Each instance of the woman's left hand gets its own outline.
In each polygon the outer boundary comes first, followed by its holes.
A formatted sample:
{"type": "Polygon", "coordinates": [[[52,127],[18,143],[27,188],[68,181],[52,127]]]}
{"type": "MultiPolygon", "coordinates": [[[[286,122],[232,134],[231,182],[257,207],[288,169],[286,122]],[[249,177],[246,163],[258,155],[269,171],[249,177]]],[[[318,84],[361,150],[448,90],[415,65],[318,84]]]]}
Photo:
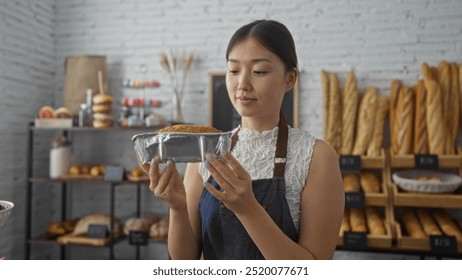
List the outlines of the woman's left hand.
{"type": "Polygon", "coordinates": [[[250,176],[247,172],[234,157],[230,153],[225,151],[220,158],[213,154],[209,154],[206,156],[207,160],[205,166],[210,171],[212,176],[223,191],[220,191],[213,187],[210,183],[206,183],[206,188],[213,196],[219,200],[229,209],[237,215],[255,207],[256,200],[252,190],[252,180],[250,176]]]}

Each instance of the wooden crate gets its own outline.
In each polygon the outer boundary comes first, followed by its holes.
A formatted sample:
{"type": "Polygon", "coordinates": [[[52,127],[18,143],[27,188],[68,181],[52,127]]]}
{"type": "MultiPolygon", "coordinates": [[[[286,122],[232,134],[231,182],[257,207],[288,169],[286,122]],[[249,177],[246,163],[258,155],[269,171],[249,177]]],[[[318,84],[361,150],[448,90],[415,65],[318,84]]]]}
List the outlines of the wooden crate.
{"type": "MultiPolygon", "coordinates": [[[[387,232],[387,234],[382,236],[376,235],[372,235],[368,234],[367,237],[367,247],[370,248],[391,248],[392,246],[392,232],[390,224],[386,221],[385,222],[385,228],[387,232]]],[[[343,234],[339,236],[337,242],[337,246],[343,246],[343,234]]]]}
{"type": "MultiPolygon", "coordinates": [[[[415,168],[415,155],[412,154],[408,155],[396,155],[389,151],[389,166],[392,168],[415,168]]],[[[439,155],[438,158],[439,168],[460,168],[462,164],[462,156],[459,150],[457,155],[439,155]]]]}
{"type": "Polygon", "coordinates": [[[393,198],[393,202],[395,206],[406,206],[423,207],[446,208],[462,208],[462,193],[460,193],[460,187],[459,192],[455,193],[447,194],[419,193],[411,192],[407,192],[399,189],[397,185],[391,182],[390,181],[391,194],[393,198]]]}
{"type": "Polygon", "coordinates": [[[389,193],[388,188],[387,173],[385,169],[386,168],[384,168],[381,173],[382,173],[381,183],[382,187],[382,192],[380,193],[365,193],[365,204],[368,206],[387,206],[389,201],[389,193]]]}
{"type": "Polygon", "coordinates": [[[380,169],[385,168],[386,164],[386,153],[383,148],[381,151],[381,155],[379,156],[374,157],[362,155],[361,158],[361,168],[366,169],[380,169]]]}

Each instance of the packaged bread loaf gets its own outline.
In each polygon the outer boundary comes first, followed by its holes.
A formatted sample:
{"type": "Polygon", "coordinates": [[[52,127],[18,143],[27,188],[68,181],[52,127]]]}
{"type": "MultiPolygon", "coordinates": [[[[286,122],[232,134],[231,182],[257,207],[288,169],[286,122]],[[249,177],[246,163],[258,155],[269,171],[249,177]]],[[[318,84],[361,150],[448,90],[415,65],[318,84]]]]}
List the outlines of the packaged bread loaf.
{"type": "Polygon", "coordinates": [[[342,218],[342,222],[341,224],[340,231],[339,235],[341,236],[347,231],[351,231],[351,229],[349,221],[349,209],[345,209],[342,218]]]}
{"type": "Polygon", "coordinates": [[[342,137],[341,135],[342,143],[340,153],[347,155],[352,153],[354,143],[354,139],[356,127],[356,118],[358,109],[359,99],[359,92],[357,88],[356,78],[353,72],[349,72],[347,77],[346,82],[343,93],[342,101],[343,105],[342,114],[342,137]]]}
{"type": "Polygon", "coordinates": [[[426,106],[426,116],[427,128],[429,140],[429,150],[430,154],[444,155],[445,151],[445,147],[446,127],[444,120],[442,99],[440,90],[438,84],[433,80],[425,80],[425,86],[427,91],[426,106]]]}
{"type": "Polygon", "coordinates": [[[401,82],[398,80],[393,80],[391,84],[390,91],[390,123],[389,125],[390,129],[391,147],[393,154],[397,154],[398,152],[398,145],[396,140],[397,138],[396,134],[397,135],[395,123],[396,114],[398,99],[399,93],[401,86],[401,82]]]}
{"type": "Polygon", "coordinates": [[[404,208],[402,212],[402,221],[405,228],[410,237],[415,238],[427,238],[426,234],[425,234],[419,221],[413,210],[414,209],[404,208]]]}
{"type": "Polygon", "coordinates": [[[385,122],[387,114],[388,114],[389,106],[388,98],[385,96],[379,96],[378,99],[377,112],[375,118],[374,126],[371,140],[368,145],[366,155],[374,157],[380,156],[383,144],[383,138],[385,126],[385,122]]]}
{"type": "Polygon", "coordinates": [[[343,176],[344,192],[359,192],[361,187],[360,186],[359,178],[358,174],[354,173],[344,174],[343,176]]]}
{"type": "Polygon", "coordinates": [[[462,242],[462,233],[455,222],[454,221],[444,210],[440,209],[435,209],[432,214],[436,221],[439,226],[444,233],[449,236],[455,236],[458,242],[462,242]]]}
{"type": "Polygon", "coordinates": [[[321,70],[320,77],[321,75],[321,84],[323,99],[323,110],[324,130],[324,139],[328,139],[328,130],[329,124],[328,126],[329,116],[329,80],[327,71],[321,70]]]}
{"type": "Polygon", "coordinates": [[[360,186],[364,193],[380,193],[381,191],[380,181],[378,177],[373,173],[369,171],[361,171],[360,174],[360,186]]]}
{"type": "Polygon", "coordinates": [[[426,94],[425,85],[423,80],[419,80],[419,81],[416,87],[415,98],[415,108],[414,131],[414,154],[428,154],[429,149],[428,146],[427,128],[426,123],[426,94]]]}
{"type": "Polygon", "coordinates": [[[363,209],[354,208],[350,208],[349,211],[349,220],[352,232],[367,232],[367,228],[366,223],[365,214],[363,209]]]}
{"type": "Polygon", "coordinates": [[[412,151],[414,118],[414,94],[410,88],[403,86],[400,90],[398,98],[397,108],[395,116],[395,128],[397,147],[397,154],[401,155],[410,154],[412,151]]]}
{"type": "Polygon", "coordinates": [[[377,208],[373,207],[366,207],[366,213],[367,225],[369,230],[369,234],[374,235],[386,235],[386,232],[383,219],[382,216],[377,208]]]}
{"type": "Polygon", "coordinates": [[[418,208],[417,211],[417,215],[421,225],[424,231],[427,235],[441,235],[442,233],[439,228],[437,224],[435,223],[428,210],[423,208],[418,208]]]}
{"type": "Polygon", "coordinates": [[[352,154],[357,155],[364,155],[366,152],[368,144],[371,139],[374,128],[375,114],[377,113],[378,97],[377,89],[375,87],[369,86],[366,91],[362,100],[361,101],[359,109],[357,125],[357,131],[353,150],[352,154]]]}

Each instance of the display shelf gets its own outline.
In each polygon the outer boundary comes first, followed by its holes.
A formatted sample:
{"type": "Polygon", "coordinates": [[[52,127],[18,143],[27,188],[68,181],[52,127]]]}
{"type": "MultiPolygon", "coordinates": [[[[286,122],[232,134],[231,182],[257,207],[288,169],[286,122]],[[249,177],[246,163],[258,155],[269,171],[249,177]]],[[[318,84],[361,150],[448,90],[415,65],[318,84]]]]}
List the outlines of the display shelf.
{"type": "Polygon", "coordinates": [[[29,179],[30,182],[35,183],[57,182],[60,183],[66,182],[70,183],[73,182],[75,183],[80,182],[85,183],[118,184],[126,184],[149,183],[149,178],[144,177],[139,179],[129,178],[131,179],[115,180],[105,180],[101,177],[87,176],[81,176],[77,177],[67,177],[61,178],[39,177],[33,177],[29,179]]]}
{"type": "MultiPolygon", "coordinates": [[[[416,168],[416,155],[411,154],[409,155],[396,155],[389,151],[388,150],[389,156],[389,162],[390,162],[389,166],[392,168],[416,168]]],[[[457,155],[440,155],[436,156],[438,160],[438,168],[460,168],[462,164],[462,156],[459,150],[457,155]]]]}
{"type": "MultiPolygon", "coordinates": [[[[385,228],[388,234],[384,235],[375,235],[367,234],[367,248],[391,248],[392,246],[392,232],[391,227],[388,222],[385,222],[385,228]]],[[[344,243],[344,236],[340,234],[337,240],[337,246],[342,247],[343,247],[344,243]]]]}
{"type": "Polygon", "coordinates": [[[423,207],[446,208],[462,208],[462,194],[459,187],[459,191],[457,193],[447,194],[417,193],[406,192],[399,189],[396,184],[390,182],[390,186],[393,198],[393,202],[395,206],[404,206],[423,207]]]}

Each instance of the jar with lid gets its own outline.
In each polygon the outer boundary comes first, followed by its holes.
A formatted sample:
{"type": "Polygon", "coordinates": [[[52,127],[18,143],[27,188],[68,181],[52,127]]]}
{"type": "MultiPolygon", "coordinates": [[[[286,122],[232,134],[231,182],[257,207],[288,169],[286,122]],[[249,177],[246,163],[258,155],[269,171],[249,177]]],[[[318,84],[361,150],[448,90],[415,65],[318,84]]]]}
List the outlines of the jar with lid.
{"type": "Polygon", "coordinates": [[[71,153],[70,142],[65,136],[60,136],[60,137],[53,139],[51,144],[50,155],[50,159],[49,174],[50,178],[57,178],[67,174],[71,163],[71,153]]]}

